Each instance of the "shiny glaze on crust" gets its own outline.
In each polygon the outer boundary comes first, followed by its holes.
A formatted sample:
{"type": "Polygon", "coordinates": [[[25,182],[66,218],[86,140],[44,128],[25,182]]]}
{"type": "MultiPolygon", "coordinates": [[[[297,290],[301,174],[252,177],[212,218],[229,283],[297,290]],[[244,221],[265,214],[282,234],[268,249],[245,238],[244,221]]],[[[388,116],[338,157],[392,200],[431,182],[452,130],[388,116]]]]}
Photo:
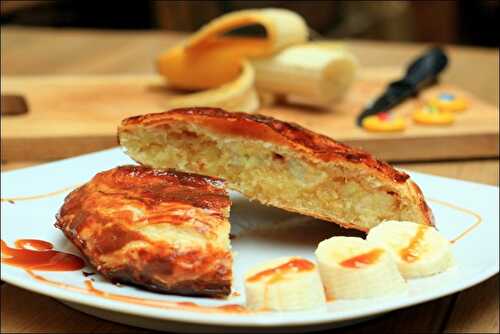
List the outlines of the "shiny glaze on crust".
{"type": "Polygon", "coordinates": [[[226,211],[231,203],[221,180],[187,173],[180,173],[169,170],[155,170],[140,166],[122,166],[98,174],[88,183],[72,192],[66,197],[65,202],[58,215],[56,225],[80,250],[94,267],[104,276],[114,282],[132,283],[153,291],[193,295],[224,296],[230,294],[232,257],[230,251],[219,247],[212,246],[217,237],[217,229],[222,224],[226,224],[226,211]],[[162,240],[152,239],[142,230],[158,224],[167,224],[187,228],[204,239],[205,246],[179,248],[175,243],[162,240]]]}
{"type": "Polygon", "coordinates": [[[385,162],[376,159],[371,155],[359,149],[349,147],[330,138],[313,132],[293,123],[288,123],[263,115],[234,112],[227,112],[221,109],[213,108],[180,108],[165,112],[131,117],[124,120],[119,131],[125,131],[128,126],[140,125],[147,126],[160,126],[172,120],[180,120],[197,121],[222,133],[284,144],[314,156],[326,162],[341,159],[354,163],[360,163],[377,170],[390,179],[398,183],[403,183],[410,177],[406,174],[398,171],[385,162]]]}
{"type": "Polygon", "coordinates": [[[2,240],[0,241],[1,245],[2,263],[11,265],[22,268],[26,270],[57,271],[73,271],[81,269],[85,266],[85,262],[79,257],[75,255],[54,250],[52,244],[43,240],[31,239],[20,239],[15,241],[16,248],[11,248],[2,240]]]}
{"type": "Polygon", "coordinates": [[[384,252],[382,249],[377,248],[370,251],[350,258],[342,261],[340,264],[341,266],[349,268],[360,268],[376,263],[380,257],[384,252]]]}
{"type": "Polygon", "coordinates": [[[427,225],[434,226],[435,226],[435,218],[431,209],[425,201],[423,193],[420,188],[417,184],[410,180],[409,183],[410,187],[416,192],[416,198],[418,198],[418,205],[422,213],[427,225]]]}
{"type": "Polygon", "coordinates": [[[187,173],[171,170],[159,170],[141,166],[128,165],[126,166],[121,166],[110,171],[99,173],[94,178],[94,182],[101,182],[111,188],[116,188],[124,191],[131,190],[136,197],[146,202],[171,202],[182,203],[197,207],[209,209],[219,209],[230,205],[230,201],[224,188],[224,181],[216,178],[195,174],[187,173]]]}
{"type": "MultiPolygon", "coordinates": [[[[163,222],[167,221],[172,224],[181,224],[195,217],[189,216],[186,212],[193,208],[198,209],[195,214],[209,216],[222,217],[221,209],[229,207],[231,203],[223,186],[223,181],[218,179],[186,173],[176,172],[169,170],[156,170],[141,166],[122,166],[98,174],[87,184],[73,191],[66,197],[65,202],[57,217],[56,227],[62,228],[59,217],[74,215],[70,223],[63,227],[73,235],[77,235],[89,222],[98,222],[103,225],[108,224],[110,219],[131,222],[138,225],[146,219],[135,217],[133,212],[129,210],[114,210],[108,213],[108,217],[103,218],[95,209],[98,205],[106,209],[119,209],[127,205],[134,205],[142,208],[149,213],[153,212],[157,214],[147,216],[147,223],[152,224],[151,220],[163,222]],[[89,209],[82,210],[82,205],[89,209]],[[158,212],[153,211],[158,208],[158,212]]],[[[111,251],[121,247],[119,243],[139,238],[137,234],[124,232],[117,226],[101,232],[110,235],[120,235],[121,241],[116,238],[107,238],[110,245],[104,246],[111,251]],[[112,243],[118,243],[115,247],[112,243]]]]}
{"type": "MultiPolygon", "coordinates": [[[[171,293],[194,296],[224,297],[229,295],[231,291],[231,266],[232,258],[230,253],[208,249],[204,251],[193,251],[185,253],[179,252],[172,248],[160,256],[152,255],[148,252],[144,252],[140,255],[145,257],[145,264],[138,269],[133,266],[116,270],[101,269],[101,273],[111,281],[116,282],[126,283],[139,286],[151,291],[163,293],[171,293]],[[167,286],[163,283],[154,278],[153,274],[158,275],[158,274],[174,278],[173,282],[167,286]],[[202,272],[201,277],[187,278],[198,272],[202,272]],[[175,281],[175,277],[187,277],[184,279],[175,281]],[[207,271],[207,267],[213,269],[203,275],[203,271],[207,271]]],[[[160,249],[165,248],[165,245],[154,243],[152,247],[160,249]]]]}

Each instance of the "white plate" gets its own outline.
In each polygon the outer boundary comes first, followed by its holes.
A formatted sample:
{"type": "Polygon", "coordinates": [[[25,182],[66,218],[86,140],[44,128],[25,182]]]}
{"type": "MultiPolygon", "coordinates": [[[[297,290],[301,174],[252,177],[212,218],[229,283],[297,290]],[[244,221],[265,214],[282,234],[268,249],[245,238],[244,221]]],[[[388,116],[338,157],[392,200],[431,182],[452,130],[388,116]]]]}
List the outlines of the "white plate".
{"type": "MultiPolygon", "coordinates": [[[[329,302],[327,309],[296,312],[280,312],[243,314],[233,313],[212,313],[153,307],[113,300],[57,286],[52,286],[33,279],[24,270],[3,264],[1,274],[2,280],[17,286],[60,299],[81,310],[104,318],[135,325],[157,329],[183,331],[219,331],[223,328],[233,331],[247,329],[267,331],[304,331],[341,325],[441,297],[475,285],[499,272],[499,188],[495,187],[415,173],[411,173],[414,180],[421,186],[435,214],[438,228],[445,236],[451,239],[472,225],[477,219],[472,213],[459,210],[434,200],[444,201],[476,213],[484,222],[452,246],[457,265],[447,272],[427,278],[409,280],[409,296],[366,300],[329,302]]],[[[201,305],[244,304],[245,297],[242,282],[242,275],[249,266],[269,258],[287,255],[298,255],[314,260],[314,249],[319,241],[332,235],[346,232],[331,224],[250,202],[237,194],[232,194],[231,225],[232,231],[237,237],[231,241],[235,252],[233,289],[241,294],[226,301],[158,294],[126,286],[118,287],[105,281],[98,275],[94,276],[96,288],[110,293],[162,301],[191,301],[201,305]]],[[[30,168],[2,173],[1,198],[24,196],[47,193],[88,181],[95,173],[131,162],[118,148],[30,168]]],[[[28,238],[45,240],[53,243],[56,250],[79,253],[54,225],[54,217],[63,201],[66,192],[41,199],[1,204],[1,237],[11,247],[15,240],[28,238]]],[[[80,271],[53,273],[55,272],[36,272],[46,278],[85,289],[84,277],[80,271]]],[[[93,271],[88,266],[85,271],[93,271]]]]}

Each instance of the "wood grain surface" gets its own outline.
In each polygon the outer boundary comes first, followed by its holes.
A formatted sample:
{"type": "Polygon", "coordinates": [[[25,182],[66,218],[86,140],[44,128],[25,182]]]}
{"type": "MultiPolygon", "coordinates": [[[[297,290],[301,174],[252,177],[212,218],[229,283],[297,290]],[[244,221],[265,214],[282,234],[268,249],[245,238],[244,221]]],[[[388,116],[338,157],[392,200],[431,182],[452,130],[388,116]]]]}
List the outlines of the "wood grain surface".
{"type": "MultiPolygon", "coordinates": [[[[439,84],[427,89],[417,98],[410,99],[392,110],[408,119],[408,127],[405,131],[392,133],[376,133],[364,131],[355,125],[355,118],[368,102],[378,96],[390,81],[401,76],[401,69],[387,66],[361,69],[358,78],[345,98],[328,110],[323,110],[288,104],[271,105],[260,109],[259,113],[302,125],[310,129],[354,146],[364,148],[383,160],[420,160],[483,157],[498,157],[498,108],[482,101],[469,93],[448,84],[439,84]],[[467,99],[471,105],[466,112],[457,113],[455,124],[443,126],[422,126],[411,121],[412,112],[425,105],[425,101],[445,91],[467,99]]],[[[2,160],[53,159],[77,155],[116,146],[116,128],[122,119],[140,114],[166,111],[170,97],[177,95],[166,86],[166,82],[158,75],[129,75],[85,76],[6,76],[2,78],[2,94],[13,96],[23,96],[29,106],[29,113],[7,117],[2,120],[2,160]]]]}
{"type": "MultiPolygon", "coordinates": [[[[114,32],[8,27],[1,27],[1,75],[25,75],[140,74],[153,74],[152,61],[157,53],[180,39],[181,35],[165,32],[114,32]]],[[[335,331],[339,333],[394,332],[421,333],[436,332],[499,332],[499,282],[498,275],[483,283],[459,293],[420,305],[396,311],[370,321],[335,331]]],[[[11,332],[118,333],[144,333],[149,331],[105,321],[73,310],[52,299],[4,283],[1,288],[1,332],[11,332]]],[[[498,50],[474,48],[447,47],[452,57],[452,65],[443,77],[443,81],[463,88],[493,105],[498,105],[498,50]]],[[[463,159],[459,161],[441,161],[398,164],[403,168],[438,175],[490,184],[498,185],[499,166],[498,159],[463,159]]],[[[364,66],[402,66],[423,50],[424,45],[374,42],[370,41],[351,41],[350,45],[364,66]]],[[[44,162],[38,158],[22,161],[2,161],[2,171],[20,168],[44,162]]]]}

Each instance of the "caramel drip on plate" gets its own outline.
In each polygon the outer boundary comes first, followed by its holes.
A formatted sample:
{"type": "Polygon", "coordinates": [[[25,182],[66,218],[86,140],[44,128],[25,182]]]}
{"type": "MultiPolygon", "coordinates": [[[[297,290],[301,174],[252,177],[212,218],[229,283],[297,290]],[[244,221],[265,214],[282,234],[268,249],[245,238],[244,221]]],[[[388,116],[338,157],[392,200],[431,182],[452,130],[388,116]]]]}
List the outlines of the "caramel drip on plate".
{"type": "Polygon", "coordinates": [[[425,233],[428,227],[424,225],[420,225],[417,230],[416,234],[414,236],[410,241],[407,247],[400,250],[400,255],[403,260],[410,263],[413,262],[417,261],[419,257],[418,249],[424,237],[425,233]]]}
{"type": "Polygon", "coordinates": [[[475,222],[470,226],[462,232],[452,239],[451,238],[450,243],[454,243],[462,239],[480,225],[483,221],[482,216],[479,214],[471,210],[457,206],[451,203],[445,201],[434,199],[427,199],[430,201],[450,208],[466,214],[471,216],[475,218],[475,222]]]}
{"type": "Polygon", "coordinates": [[[7,247],[9,246],[1,239],[1,262],[25,269],[26,273],[38,282],[48,285],[76,292],[97,296],[102,298],[145,306],[169,309],[177,309],[217,313],[247,313],[248,311],[242,306],[237,304],[233,304],[217,306],[204,306],[189,302],[176,302],[148,299],[117,294],[106,292],[95,288],[91,280],[84,280],[85,288],[80,287],[65,283],[51,280],[33,272],[33,270],[52,271],[71,271],[78,270],[84,267],[85,263],[82,259],[75,255],[54,250],[52,244],[46,241],[33,239],[20,239],[15,242],[16,248],[7,247]]]}
{"type": "Polygon", "coordinates": [[[42,283],[72,291],[100,297],[106,299],[138,305],[166,309],[174,309],[212,313],[250,313],[247,309],[241,305],[236,304],[232,304],[217,306],[204,306],[191,302],[179,302],[160,300],[149,299],[118,294],[106,292],[95,288],[91,280],[84,280],[85,288],[80,287],[60,282],[55,281],[34,273],[30,270],[25,271],[34,279],[42,283]]]}
{"type": "Polygon", "coordinates": [[[42,194],[34,195],[22,196],[14,197],[0,198],[0,202],[6,202],[13,203],[17,201],[25,201],[41,199],[46,198],[53,196],[72,190],[77,187],[81,185],[80,184],[78,185],[70,186],[65,188],[50,192],[42,194]]]}
{"type": "Polygon", "coordinates": [[[377,248],[368,252],[352,257],[341,262],[340,265],[344,267],[351,268],[361,268],[374,263],[377,261],[384,252],[381,248],[377,248]]]}
{"type": "Polygon", "coordinates": [[[33,239],[20,239],[15,242],[16,248],[11,248],[1,239],[1,262],[28,270],[55,271],[72,271],[81,269],[85,266],[85,262],[79,257],[75,255],[54,250],[52,244],[45,241],[33,239]]]}
{"type": "Polygon", "coordinates": [[[27,274],[37,281],[47,285],[53,286],[76,292],[93,295],[107,299],[140,305],[159,308],[188,310],[215,313],[246,313],[249,311],[241,305],[235,304],[216,306],[204,306],[189,302],[175,302],[147,299],[105,292],[94,287],[91,280],[84,280],[86,288],[75,286],[65,283],[51,280],[33,272],[33,270],[48,271],[73,271],[78,270],[84,267],[85,263],[82,259],[75,255],[54,250],[52,244],[46,241],[33,239],[20,239],[15,242],[16,248],[7,247],[9,246],[1,239],[1,262],[25,269],[27,274]]]}

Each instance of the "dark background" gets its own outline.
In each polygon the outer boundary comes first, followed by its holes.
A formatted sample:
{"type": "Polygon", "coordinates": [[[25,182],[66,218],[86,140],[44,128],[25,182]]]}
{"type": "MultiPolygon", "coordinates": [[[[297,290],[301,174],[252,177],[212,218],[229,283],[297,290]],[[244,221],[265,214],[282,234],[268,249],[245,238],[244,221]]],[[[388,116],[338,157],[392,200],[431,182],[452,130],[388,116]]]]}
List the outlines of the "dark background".
{"type": "Polygon", "coordinates": [[[473,1],[160,1],[144,0],[122,1],[72,1],[68,0],[38,1],[15,1],[1,0],[1,25],[10,24],[32,26],[67,27],[110,29],[164,29],[180,31],[194,31],[211,19],[230,11],[247,8],[270,7],[280,7],[292,9],[305,17],[311,28],[325,37],[338,38],[356,38],[401,41],[415,41],[460,44],[480,46],[499,46],[498,29],[500,1],[477,0],[473,1]]]}

